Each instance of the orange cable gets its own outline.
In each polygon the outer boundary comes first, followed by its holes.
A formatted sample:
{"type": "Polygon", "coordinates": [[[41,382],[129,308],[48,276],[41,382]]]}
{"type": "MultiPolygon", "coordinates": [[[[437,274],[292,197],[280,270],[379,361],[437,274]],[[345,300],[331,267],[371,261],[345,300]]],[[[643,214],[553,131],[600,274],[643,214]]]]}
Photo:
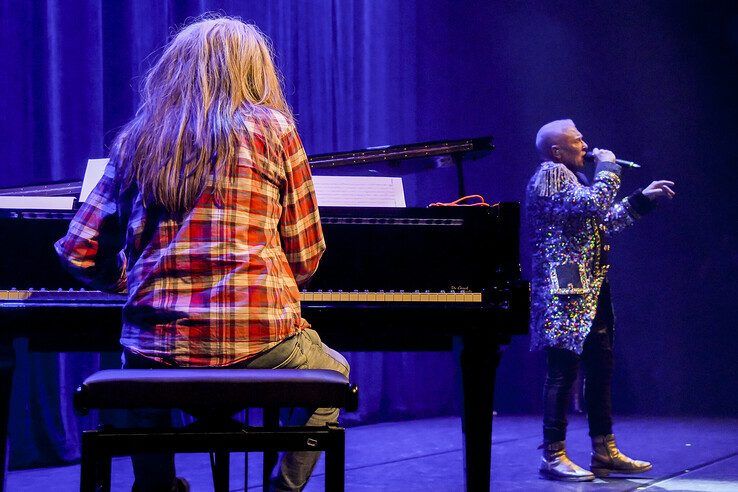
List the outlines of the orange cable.
{"type": "Polygon", "coordinates": [[[428,205],[429,207],[450,206],[484,206],[489,207],[490,205],[485,202],[484,198],[480,195],[469,195],[460,198],[449,203],[439,202],[432,203],[428,205]],[[461,203],[471,199],[477,199],[481,201],[473,203],[461,203]]]}

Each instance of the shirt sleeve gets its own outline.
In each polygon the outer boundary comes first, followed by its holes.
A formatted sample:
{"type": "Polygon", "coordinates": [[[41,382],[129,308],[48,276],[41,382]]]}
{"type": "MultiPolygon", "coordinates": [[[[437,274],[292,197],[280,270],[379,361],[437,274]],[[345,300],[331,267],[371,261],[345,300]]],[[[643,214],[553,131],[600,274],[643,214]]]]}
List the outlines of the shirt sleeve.
{"type": "Polygon", "coordinates": [[[79,280],[91,287],[107,291],[124,293],[126,289],[126,258],[123,250],[125,238],[118,215],[116,174],[114,164],[108,163],[101,179],[71,221],[67,234],[55,243],[54,247],[63,265],[79,280]]]}
{"type": "Polygon", "coordinates": [[[325,248],[325,243],[322,231],[315,192],[309,165],[301,140],[293,125],[281,138],[285,162],[285,183],[282,195],[282,214],[279,225],[279,229],[282,245],[296,282],[300,285],[307,281],[315,272],[325,248]]]}

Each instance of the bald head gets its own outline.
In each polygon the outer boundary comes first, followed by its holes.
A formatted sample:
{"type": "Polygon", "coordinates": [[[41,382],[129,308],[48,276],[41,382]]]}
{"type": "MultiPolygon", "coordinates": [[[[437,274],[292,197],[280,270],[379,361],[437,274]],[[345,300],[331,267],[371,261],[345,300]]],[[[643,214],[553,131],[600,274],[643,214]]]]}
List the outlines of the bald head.
{"type": "Polygon", "coordinates": [[[538,132],[536,139],[536,146],[540,156],[543,161],[551,161],[565,164],[569,169],[576,170],[580,170],[584,168],[584,158],[588,147],[581,134],[575,126],[573,121],[569,119],[564,119],[551,122],[544,125],[538,132]]]}
{"type": "Polygon", "coordinates": [[[551,147],[554,145],[560,145],[566,133],[572,129],[576,129],[574,122],[570,119],[563,119],[550,122],[542,126],[539,130],[536,137],[536,147],[542,160],[552,160],[552,152],[551,147]]]}

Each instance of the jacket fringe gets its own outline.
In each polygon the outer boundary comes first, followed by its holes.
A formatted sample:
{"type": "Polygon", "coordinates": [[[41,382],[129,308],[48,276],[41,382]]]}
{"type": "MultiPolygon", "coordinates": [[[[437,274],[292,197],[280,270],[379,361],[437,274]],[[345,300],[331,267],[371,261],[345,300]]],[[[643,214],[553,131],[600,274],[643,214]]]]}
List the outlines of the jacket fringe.
{"type": "Polygon", "coordinates": [[[567,183],[571,183],[573,175],[564,165],[551,163],[550,167],[545,165],[539,172],[534,183],[534,188],[539,196],[551,196],[563,190],[567,183]]]}

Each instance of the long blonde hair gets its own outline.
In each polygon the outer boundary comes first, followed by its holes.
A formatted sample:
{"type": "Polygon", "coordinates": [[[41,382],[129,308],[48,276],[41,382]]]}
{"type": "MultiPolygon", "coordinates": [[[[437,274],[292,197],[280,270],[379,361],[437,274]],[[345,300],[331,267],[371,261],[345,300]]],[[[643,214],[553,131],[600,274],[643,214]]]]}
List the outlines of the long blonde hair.
{"type": "Polygon", "coordinates": [[[246,134],[246,119],[252,116],[259,122],[267,107],[279,111],[292,123],[293,117],[284,96],[268,39],[257,27],[232,18],[218,17],[204,19],[184,27],[167,46],[158,62],[147,73],[141,91],[141,103],[134,118],[118,134],[112,145],[111,158],[116,164],[125,189],[136,183],[146,205],[159,205],[175,216],[180,216],[190,210],[208,183],[212,181],[214,198],[221,202],[227,180],[235,176],[239,136],[246,134]]]}

